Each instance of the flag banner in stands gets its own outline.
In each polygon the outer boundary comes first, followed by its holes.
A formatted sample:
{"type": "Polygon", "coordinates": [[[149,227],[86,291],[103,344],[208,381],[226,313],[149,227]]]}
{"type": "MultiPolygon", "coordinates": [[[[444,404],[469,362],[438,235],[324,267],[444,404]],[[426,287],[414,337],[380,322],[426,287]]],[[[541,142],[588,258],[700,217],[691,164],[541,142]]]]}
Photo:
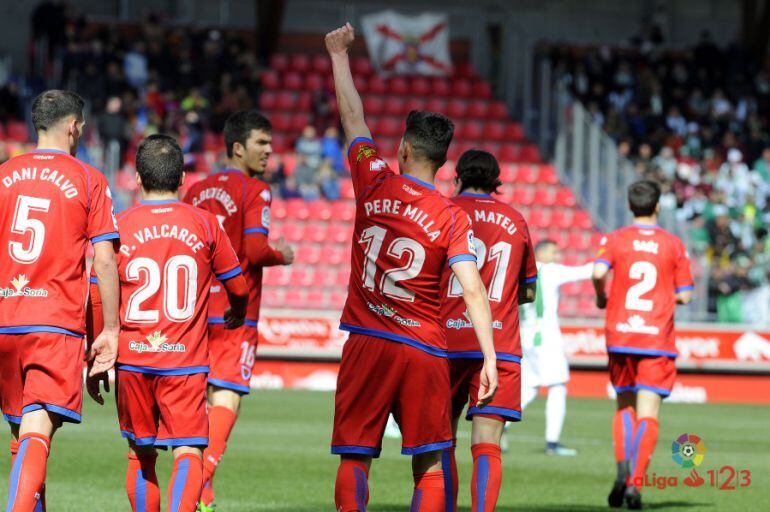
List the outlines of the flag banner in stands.
{"type": "Polygon", "coordinates": [[[452,68],[449,45],[449,32],[448,15],[439,13],[425,13],[415,16],[402,15],[392,10],[362,16],[362,26],[368,51],[374,66],[381,75],[387,76],[396,74],[407,75],[422,75],[445,76],[451,74],[452,68]]]}

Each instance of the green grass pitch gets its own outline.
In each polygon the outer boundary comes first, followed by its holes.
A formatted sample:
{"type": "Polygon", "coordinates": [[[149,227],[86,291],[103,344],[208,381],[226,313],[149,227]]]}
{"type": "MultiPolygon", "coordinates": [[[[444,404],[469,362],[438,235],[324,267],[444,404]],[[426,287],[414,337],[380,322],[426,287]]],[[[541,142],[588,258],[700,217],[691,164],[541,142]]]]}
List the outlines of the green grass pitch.
{"type": "MultiPolygon", "coordinates": [[[[328,454],[333,402],[331,393],[287,391],[255,391],[248,397],[215,481],[220,512],[273,511],[333,511],[333,489],[337,458],[328,454]]],[[[680,487],[643,490],[647,510],[726,510],[753,511],[770,510],[770,408],[761,406],[664,404],[659,442],[649,473],[680,477],[680,487]],[[708,483],[697,489],[681,487],[681,479],[688,473],[671,461],[671,441],[681,433],[695,433],[703,438],[708,452],[699,470],[708,483]],[[709,488],[707,470],[727,465],[751,470],[752,484],[745,489],[728,491],[709,488]]],[[[499,511],[608,510],[605,499],[614,475],[610,424],[613,404],[607,400],[570,399],[563,443],[581,450],[576,458],[555,458],[542,455],[543,399],[538,400],[525,412],[524,421],[510,429],[511,451],[504,455],[504,482],[498,506],[499,511]]],[[[129,510],[124,491],[125,445],[118,432],[114,403],[100,408],[87,399],[82,426],[67,425],[56,434],[48,476],[48,508],[51,512],[129,510]]],[[[370,512],[408,510],[412,484],[409,458],[400,455],[398,442],[386,439],[382,457],[374,463],[370,480],[370,512]]],[[[459,438],[460,510],[469,510],[469,481],[471,469],[468,425],[463,425],[459,438]]],[[[164,499],[171,464],[170,455],[160,454],[159,473],[164,499]]],[[[0,485],[6,490],[9,458],[5,449],[0,458],[0,485]]],[[[0,441],[7,445],[7,432],[0,441]]]]}

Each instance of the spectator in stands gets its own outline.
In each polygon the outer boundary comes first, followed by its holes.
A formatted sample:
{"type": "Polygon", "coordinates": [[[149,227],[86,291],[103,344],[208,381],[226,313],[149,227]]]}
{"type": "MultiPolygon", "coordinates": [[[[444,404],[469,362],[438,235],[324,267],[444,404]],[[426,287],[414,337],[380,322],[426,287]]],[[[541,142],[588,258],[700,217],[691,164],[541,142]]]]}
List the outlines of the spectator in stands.
{"type": "Polygon", "coordinates": [[[129,85],[134,88],[143,91],[148,81],[149,77],[148,63],[146,55],[146,48],[143,41],[138,41],[133,46],[124,56],[123,67],[126,78],[129,85]]]}
{"type": "Polygon", "coordinates": [[[283,182],[280,187],[280,196],[285,199],[299,199],[303,197],[296,180],[293,176],[287,176],[283,182]]]}
{"type": "Polygon", "coordinates": [[[336,200],[340,199],[340,192],[339,175],[333,168],[329,159],[324,159],[318,172],[318,178],[321,191],[325,198],[331,200],[336,200]]]}
{"type": "Polygon", "coordinates": [[[303,164],[309,167],[315,173],[320,167],[323,156],[322,142],[317,136],[317,132],[314,126],[308,125],[303,130],[295,145],[295,151],[297,155],[303,157],[303,164]]]}
{"type": "Polygon", "coordinates": [[[299,152],[297,158],[297,164],[292,175],[297,185],[299,192],[304,199],[309,200],[315,200],[320,198],[320,178],[319,174],[320,160],[320,156],[314,166],[309,163],[309,157],[299,152]]]}
{"type": "Polygon", "coordinates": [[[340,136],[339,131],[334,125],[327,128],[321,141],[322,148],[321,153],[322,158],[329,161],[331,167],[336,173],[341,174],[344,172],[344,160],[342,147],[340,141],[340,136]]]}
{"type": "Polygon", "coordinates": [[[181,105],[182,110],[186,112],[195,111],[200,113],[205,111],[208,107],[208,100],[202,95],[201,90],[197,87],[190,88],[190,90],[188,95],[182,100],[181,105]]]}
{"type": "MultiPolygon", "coordinates": [[[[122,99],[116,96],[113,96],[108,99],[104,113],[97,119],[97,125],[103,144],[103,150],[106,155],[110,154],[113,143],[118,151],[118,159],[115,163],[119,168],[123,161],[126,149],[131,136],[131,125],[124,109],[122,99]]],[[[112,169],[113,172],[118,169],[112,169]]]]}

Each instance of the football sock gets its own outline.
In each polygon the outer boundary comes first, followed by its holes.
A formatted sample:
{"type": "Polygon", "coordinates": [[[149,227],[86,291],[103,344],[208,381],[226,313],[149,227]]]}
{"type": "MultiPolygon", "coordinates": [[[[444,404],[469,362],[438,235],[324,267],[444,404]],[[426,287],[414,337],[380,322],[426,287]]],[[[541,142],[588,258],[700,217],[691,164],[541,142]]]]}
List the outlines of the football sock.
{"type": "Polygon", "coordinates": [[[472,503],[471,510],[481,512],[491,512],[495,510],[501,484],[502,475],[501,450],[498,445],[491,443],[479,443],[471,447],[473,458],[473,471],[471,483],[471,495],[472,503]]]}
{"type": "Polygon", "coordinates": [[[335,485],[335,503],[337,512],[365,512],[369,497],[368,486],[368,470],[366,464],[357,460],[347,459],[342,459],[339,465],[335,485]]]}
{"type": "Polygon", "coordinates": [[[458,488],[458,475],[455,455],[456,443],[456,439],[453,439],[452,446],[443,450],[442,455],[442,469],[444,476],[444,484],[446,507],[446,512],[456,512],[457,508],[458,488]]]}
{"type": "Polygon", "coordinates": [[[566,413],[566,404],[567,390],[565,384],[560,384],[549,387],[545,410],[546,427],[545,434],[545,440],[549,443],[558,443],[559,441],[566,413]]]}
{"type": "Polygon", "coordinates": [[[638,479],[643,479],[646,473],[649,463],[651,459],[658,439],[659,425],[657,419],[652,417],[643,417],[638,420],[634,436],[631,464],[632,478],[632,483],[638,479]]]}
{"type": "Polygon", "coordinates": [[[209,444],[204,452],[203,459],[203,487],[201,499],[207,505],[211,504],[214,500],[214,493],[213,480],[216,469],[225,451],[228,439],[237,418],[237,414],[229,408],[221,406],[214,406],[209,408],[209,444]]]}
{"type": "Polygon", "coordinates": [[[415,484],[412,501],[410,508],[410,512],[445,512],[446,508],[443,470],[413,474],[415,484]]]}
{"type": "Polygon", "coordinates": [[[168,512],[194,512],[197,507],[201,494],[203,474],[203,465],[200,457],[191,453],[186,453],[174,459],[173,471],[168,490],[168,512]]]}
{"type": "Polygon", "coordinates": [[[50,439],[46,436],[36,433],[29,433],[21,436],[18,442],[18,451],[14,460],[9,482],[9,494],[7,512],[33,512],[37,509],[46,475],[46,467],[50,446],[50,439]]]}
{"type": "MultiPolygon", "coordinates": [[[[19,441],[12,437],[9,444],[11,445],[9,447],[11,455],[11,469],[15,461],[16,454],[18,453],[19,445],[19,441]]],[[[45,484],[43,484],[37,506],[36,505],[35,512],[46,512],[45,501],[45,484]]]]}
{"type": "Polygon", "coordinates": [[[618,471],[617,480],[624,481],[627,479],[632,468],[629,468],[632,453],[633,443],[633,437],[636,425],[636,414],[634,408],[630,407],[626,407],[615,412],[613,423],[613,437],[615,457],[618,471]]]}
{"type": "Polygon", "coordinates": [[[537,397],[538,391],[538,387],[527,386],[522,388],[521,409],[523,410],[537,397]]]}
{"type": "Polygon", "coordinates": [[[157,455],[146,455],[140,456],[133,454],[128,454],[128,464],[126,476],[126,487],[128,498],[133,512],[160,512],[160,491],[155,468],[157,455]]]}

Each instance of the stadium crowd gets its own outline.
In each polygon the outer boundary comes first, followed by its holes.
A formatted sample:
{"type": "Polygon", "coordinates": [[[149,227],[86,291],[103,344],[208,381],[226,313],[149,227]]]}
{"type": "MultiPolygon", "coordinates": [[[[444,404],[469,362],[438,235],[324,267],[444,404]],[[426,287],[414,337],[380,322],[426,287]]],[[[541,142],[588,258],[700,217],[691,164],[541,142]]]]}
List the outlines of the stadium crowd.
{"type": "Polygon", "coordinates": [[[638,40],[625,48],[544,45],[541,53],[552,62],[556,80],[564,84],[586,107],[592,116],[618,144],[621,153],[632,162],[636,175],[662,182],[665,191],[663,205],[674,211],[676,222],[685,224],[690,250],[705,261],[710,269],[708,293],[709,311],[723,321],[762,322],[770,313],[770,238],[768,234],[770,217],[770,59],[759,64],[741,45],[734,43],[723,49],[713,42],[710,34],[704,30],[696,47],[676,51],[665,49],[660,35],[638,40]]]}

